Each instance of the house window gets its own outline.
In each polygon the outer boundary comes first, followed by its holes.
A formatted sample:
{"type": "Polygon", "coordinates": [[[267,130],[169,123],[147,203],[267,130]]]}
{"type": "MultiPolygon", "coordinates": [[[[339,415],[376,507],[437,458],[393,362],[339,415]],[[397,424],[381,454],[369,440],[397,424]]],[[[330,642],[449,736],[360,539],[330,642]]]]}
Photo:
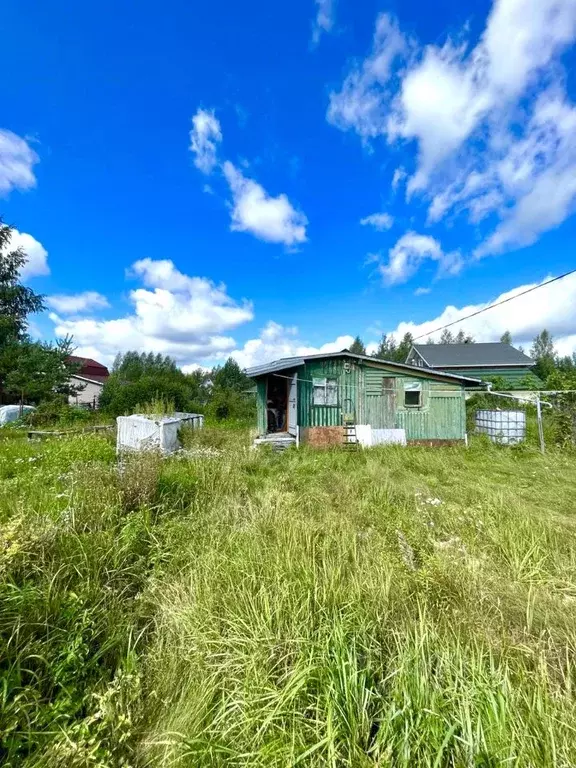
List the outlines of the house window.
{"type": "Polygon", "coordinates": [[[313,404],[315,405],[338,406],[338,383],[336,378],[313,378],[313,404]]]}
{"type": "Polygon", "coordinates": [[[420,408],[422,405],[422,386],[420,382],[404,382],[404,406],[408,408],[420,408]]]}

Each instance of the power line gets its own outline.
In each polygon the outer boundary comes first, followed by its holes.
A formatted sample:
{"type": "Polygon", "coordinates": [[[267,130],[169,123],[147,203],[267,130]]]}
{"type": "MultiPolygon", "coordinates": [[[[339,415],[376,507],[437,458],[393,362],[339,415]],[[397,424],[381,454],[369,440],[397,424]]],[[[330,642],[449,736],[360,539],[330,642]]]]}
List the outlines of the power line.
{"type": "Polygon", "coordinates": [[[504,304],[538,289],[544,287],[562,279],[572,274],[576,273],[576,268],[570,271],[527,289],[519,293],[483,308],[472,313],[433,330],[420,335],[414,338],[413,341],[417,341],[422,338],[431,336],[431,335],[483,313],[491,309],[504,304]]]}

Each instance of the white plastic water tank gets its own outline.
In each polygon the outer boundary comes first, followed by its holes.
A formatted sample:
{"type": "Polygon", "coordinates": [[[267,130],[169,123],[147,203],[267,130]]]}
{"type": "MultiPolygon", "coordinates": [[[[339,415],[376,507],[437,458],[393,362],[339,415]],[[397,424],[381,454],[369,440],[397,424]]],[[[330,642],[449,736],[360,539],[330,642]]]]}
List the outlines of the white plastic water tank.
{"type": "Polygon", "coordinates": [[[178,430],[185,425],[189,425],[195,428],[201,428],[203,424],[203,418],[201,414],[177,413],[171,416],[162,417],[135,415],[117,418],[117,452],[154,450],[169,454],[179,449],[178,430]]]}
{"type": "Polygon", "coordinates": [[[511,445],[521,442],[525,439],[526,431],[526,412],[518,410],[477,410],[475,416],[476,432],[487,434],[492,442],[511,445]]]}

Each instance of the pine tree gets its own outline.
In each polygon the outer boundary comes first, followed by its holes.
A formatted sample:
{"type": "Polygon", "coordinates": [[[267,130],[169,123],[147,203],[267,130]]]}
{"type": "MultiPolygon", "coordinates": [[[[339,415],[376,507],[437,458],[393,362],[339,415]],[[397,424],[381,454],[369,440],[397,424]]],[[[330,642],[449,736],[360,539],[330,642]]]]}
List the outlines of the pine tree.
{"type": "Polygon", "coordinates": [[[411,349],[413,345],[413,335],[408,331],[403,337],[401,341],[398,345],[396,353],[396,361],[398,362],[405,363],[411,349]]]}
{"type": "Polygon", "coordinates": [[[451,344],[455,343],[455,339],[452,333],[449,329],[444,329],[440,337],[440,344],[451,344]]]}
{"type": "Polygon", "coordinates": [[[474,339],[471,335],[466,333],[463,329],[460,329],[458,333],[455,338],[455,342],[460,344],[465,343],[473,343],[474,339]]]}
{"type": "Polygon", "coordinates": [[[28,287],[23,285],[20,280],[20,272],[27,260],[26,254],[22,248],[11,249],[12,229],[0,218],[0,404],[2,400],[2,394],[8,373],[14,368],[14,361],[19,347],[30,342],[27,332],[27,321],[30,314],[43,311],[45,307],[43,298],[28,287]]]}
{"type": "Polygon", "coordinates": [[[376,358],[385,360],[394,361],[396,360],[397,350],[397,345],[393,336],[388,336],[387,334],[383,334],[376,350],[373,356],[376,358]]]}
{"type": "Polygon", "coordinates": [[[534,373],[545,381],[554,371],[556,366],[557,354],[554,346],[553,337],[545,328],[542,332],[535,337],[531,350],[531,358],[537,362],[534,368],[534,373]]]}
{"type": "Polygon", "coordinates": [[[0,216],[0,350],[7,344],[21,341],[26,337],[27,319],[29,314],[40,312],[45,309],[43,297],[37,294],[31,289],[21,284],[20,279],[20,271],[28,259],[22,248],[10,249],[10,244],[12,236],[12,229],[4,223],[0,216]]]}
{"type": "Polygon", "coordinates": [[[361,338],[357,335],[353,342],[350,346],[349,351],[354,354],[365,355],[366,353],[366,348],[361,338]]]}

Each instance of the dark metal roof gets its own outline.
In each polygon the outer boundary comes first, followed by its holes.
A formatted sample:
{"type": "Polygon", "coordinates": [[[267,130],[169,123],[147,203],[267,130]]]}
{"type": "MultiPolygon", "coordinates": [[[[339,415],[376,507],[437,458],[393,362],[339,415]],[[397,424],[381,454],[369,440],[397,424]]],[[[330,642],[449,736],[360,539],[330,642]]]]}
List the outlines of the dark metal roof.
{"type": "Polygon", "coordinates": [[[416,344],[412,346],[419,354],[428,366],[434,368],[461,367],[491,367],[521,366],[529,367],[534,365],[534,361],[522,352],[508,344],[500,343],[472,343],[450,344],[416,344]]]}
{"type": "Polygon", "coordinates": [[[71,374],[71,378],[77,379],[88,382],[103,386],[108,377],[85,376],[80,374],[71,374]]]}
{"type": "Polygon", "coordinates": [[[293,369],[304,365],[307,360],[328,359],[338,357],[344,357],[366,361],[376,365],[382,365],[399,369],[411,375],[418,375],[418,373],[425,373],[437,379],[452,379],[478,386],[484,383],[479,379],[439,371],[428,368],[416,367],[411,365],[384,360],[368,356],[355,354],[345,350],[338,352],[310,355],[280,359],[263,365],[253,367],[246,370],[246,374],[252,378],[280,371],[293,369]]]}

